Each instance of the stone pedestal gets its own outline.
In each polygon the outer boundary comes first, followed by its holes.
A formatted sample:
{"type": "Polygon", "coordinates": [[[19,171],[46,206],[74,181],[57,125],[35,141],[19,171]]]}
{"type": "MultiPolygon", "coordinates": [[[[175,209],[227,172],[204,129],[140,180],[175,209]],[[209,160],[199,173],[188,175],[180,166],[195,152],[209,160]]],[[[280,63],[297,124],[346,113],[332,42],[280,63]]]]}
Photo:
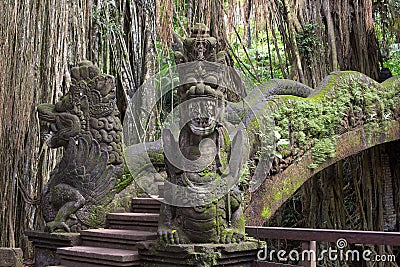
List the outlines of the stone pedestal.
{"type": "Polygon", "coordinates": [[[156,267],[187,266],[206,267],[211,266],[250,267],[252,262],[256,260],[258,250],[263,247],[263,243],[253,239],[249,239],[239,244],[193,244],[169,245],[163,247],[154,242],[140,242],[138,245],[140,258],[144,267],[156,267]]]}
{"type": "Polygon", "coordinates": [[[19,248],[10,248],[0,247],[0,267],[22,267],[23,265],[23,253],[21,249],[19,248]]]}
{"type": "Polygon", "coordinates": [[[50,233],[38,231],[26,231],[25,233],[34,246],[35,252],[35,267],[40,267],[52,265],[60,265],[60,259],[56,252],[58,248],[75,246],[80,244],[80,233],[50,233]]]}

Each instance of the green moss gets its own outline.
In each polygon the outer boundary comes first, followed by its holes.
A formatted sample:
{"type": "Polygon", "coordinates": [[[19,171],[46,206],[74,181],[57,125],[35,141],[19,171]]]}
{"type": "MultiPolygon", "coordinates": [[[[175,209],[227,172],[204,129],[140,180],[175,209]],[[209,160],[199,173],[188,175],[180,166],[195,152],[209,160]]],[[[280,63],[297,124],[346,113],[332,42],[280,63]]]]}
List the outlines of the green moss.
{"type": "Polygon", "coordinates": [[[245,219],[244,215],[241,215],[237,220],[236,224],[237,224],[236,230],[244,232],[245,230],[245,219]]]}
{"type": "Polygon", "coordinates": [[[262,217],[266,219],[271,217],[272,213],[271,209],[267,206],[264,206],[262,213],[261,212],[262,217]]]}
{"type": "Polygon", "coordinates": [[[132,175],[129,172],[124,174],[119,178],[118,178],[114,187],[114,188],[118,194],[120,192],[132,183],[134,179],[132,175]]]}
{"type": "Polygon", "coordinates": [[[287,179],[282,181],[282,184],[278,184],[278,185],[274,187],[271,201],[268,206],[264,206],[262,213],[262,217],[266,219],[270,218],[273,214],[272,215],[272,210],[269,208],[271,207],[281,203],[284,198],[284,197],[288,197],[301,186],[301,182],[295,183],[287,179]]]}
{"type": "Polygon", "coordinates": [[[149,150],[148,152],[148,156],[151,162],[156,165],[163,164],[164,162],[164,154],[160,151],[154,150],[149,150]]]}
{"type": "Polygon", "coordinates": [[[93,228],[104,227],[105,225],[106,217],[107,215],[111,210],[109,205],[98,205],[92,207],[89,214],[89,220],[88,225],[93,228]]]}
{"type": "Polygon", "coordinates": [[[212,248],[204,248],[202,252],[194,254],[196,263],[201,263],[200,267],[201,266],[205,266],[204,267],[208,266],[212,266],[217,265],[218,261],[221,257],[221,252],[217,251],[212,248]]]}
{"type": "Polygon", "coordinates": [[[280,189],[279,191],[276,191],[273,196],[273,200],[276,202],[278,202],[282,199],[283,195],[283,193],[280,189]]]}
{"type": "Polygon", "coordinates": [[[323,139],[315,141],[314,145],[311,150],[312,151],[313,163],[308,167],[312,169],[319,167],[317,166],[322,163],[329,158],[333,158],[335,155],[335,143],[334,138],[323,138],[323,139]]]}
{"type": "Polygon", "coordinates": [[[281,139],[290,143],[280,146],[278,141],[277,152],[284,158],[296,154],[301,150],[312,150],[313,162],[309,167],[315,169],[320,164],[330,158],[335,156],[335,144],[336,136],[364,124],[378,123],[395,118],[399,112],[399,78],[381,85],[364,75],[356,72],[340,72],[328,77],[318,92],[306,99],[292,96],[278,96],[274,115],[275,125],[281,139]]]}

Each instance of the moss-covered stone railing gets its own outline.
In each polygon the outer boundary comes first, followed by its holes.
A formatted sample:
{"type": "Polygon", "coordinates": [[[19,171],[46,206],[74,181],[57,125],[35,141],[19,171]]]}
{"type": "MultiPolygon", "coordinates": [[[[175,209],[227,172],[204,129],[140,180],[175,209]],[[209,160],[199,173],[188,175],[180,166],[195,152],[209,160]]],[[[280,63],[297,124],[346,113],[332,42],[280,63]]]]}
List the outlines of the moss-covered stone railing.
{"type": "Polygon", "coordinates": [[[271,173],[257,191],[252,193],[250,202],[245,212],[247,225],[262,226],[267,219],[306,181],[318,172],[340,160],[361,151],[380,144],[400,139],[399,117],[400,113],[400,77],[395,77],[381,84],[360,73],[354,72],[338,72],[327,77],[319,88],[307,98],[288,96],[276,96],[272,102],[278,139],[277,144],[276,158],[271,173]]]}

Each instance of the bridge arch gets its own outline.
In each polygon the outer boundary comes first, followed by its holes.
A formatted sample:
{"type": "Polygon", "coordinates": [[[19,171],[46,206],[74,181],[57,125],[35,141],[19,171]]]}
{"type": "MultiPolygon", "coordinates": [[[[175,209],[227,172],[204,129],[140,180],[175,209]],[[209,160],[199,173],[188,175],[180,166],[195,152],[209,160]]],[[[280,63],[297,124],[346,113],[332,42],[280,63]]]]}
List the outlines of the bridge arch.
{"type": "MultiPolygon", "coordinates": [[[[248,225],[262,226],[289,197],[294,193],[308,180],[319,172],[324,170],[343,159],[379,145],[398,140],[400,139],[399,111],[400,78],[393,78],[387,82],[379,84],[362,74],[354,72],[341,72],[328,76],[319,89],[311,98],[301,99],[285,96],[278,98],[278,102],[282,103],[288,99],[293,99],[296,101],[327,101],[326,95],[335,90],[345,82],[342,81],[350,81],[350,85],[354,81],[360,81],[373,90],[377,90],[383,92],[393,92],[390,94],[382,94],[393,98],[391,99],[383,99],[375,98],[376,104],[374,104],[377,110],[383,107],[378,106],[386,105],[386,101],[391,101],[394,109],[392,118],[372,123],[364,123],[336,136],[331,140],[334,140],[335,155],[325,159],[314,168],[310,168],[313,163],[313,156],[311,150],[295,160],[282,172],[267,177],[267,178],[257,191],[252,193],[250,202],[245,211],[246,221],[248,225]]],[[[358,93],[350,88],[348,89],[353,93],[358,93]]],[[[364,115],[370,116],[370,114],[364,113],[364,115]]]]}

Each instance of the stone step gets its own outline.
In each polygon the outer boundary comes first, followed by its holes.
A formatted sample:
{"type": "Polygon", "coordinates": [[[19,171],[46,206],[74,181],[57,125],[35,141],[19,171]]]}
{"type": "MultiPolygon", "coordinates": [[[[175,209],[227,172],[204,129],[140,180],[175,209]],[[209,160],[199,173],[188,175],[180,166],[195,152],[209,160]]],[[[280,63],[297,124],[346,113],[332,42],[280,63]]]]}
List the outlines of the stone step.
{"type": "Polygon", "coordinates": [[[57,248],[77,246],[81,244],[80,233],[52,233],[37,231],[30,231],[25,232],[26,235],[33,244],[35,249],[35,260],[34,258],[35,266],[56,266],[60,264],[60,259],[56,252],[57,252],[57,248]]]}
{"type": "Polygon", "coordinates": [[[159,213],[162,199],[160,198],[132,198],[131,205],[131,211],[134,213],[159,213]]]}
{"type": "Polygon", "coordinates": [[[258,241],[248,239],[239,244],[235,243],[229,244],[190,244],[170,245],[165,248],[160,249],[154,241],[145,241],[138,243],[138,249],[143,266],[154,267],[173,267],[204,266],[205,261],[211,263],[213,258],[218,259],[216,264],[211,266],[220,267],[240,267],[250,267],[257,258],[257,253],[261,247],[258,241]]]}
{"type": "Polygon", "coordinates": [[[76,247],[59,248],[57,252],[61,259],[61,265],[68,267],[93,267],[100,266],[117,267],[140,266],[140,261],[139,256],[137,251],[118,249],[106,248],[100,247],[78,246],[74,246],[76,247]]]}
{"type": "Polygon", "coordinates": [[[157,238],[157,234],[154,232],[143,231],[133,230],[109,229],[90,229],[79,232],[81,233],[82,246],[87,246],[100,247],[121,249],[132,250],[136,250],[136,243],[139,241],[155,240],[157,238]]]}
{"type": "Polygon", "coordinates": [[[159,214],[157,213],[109,213],[107,216],[107,227],[111,229],[116,229],[135,230],[155,232],[157,231],[159,214]]]}

